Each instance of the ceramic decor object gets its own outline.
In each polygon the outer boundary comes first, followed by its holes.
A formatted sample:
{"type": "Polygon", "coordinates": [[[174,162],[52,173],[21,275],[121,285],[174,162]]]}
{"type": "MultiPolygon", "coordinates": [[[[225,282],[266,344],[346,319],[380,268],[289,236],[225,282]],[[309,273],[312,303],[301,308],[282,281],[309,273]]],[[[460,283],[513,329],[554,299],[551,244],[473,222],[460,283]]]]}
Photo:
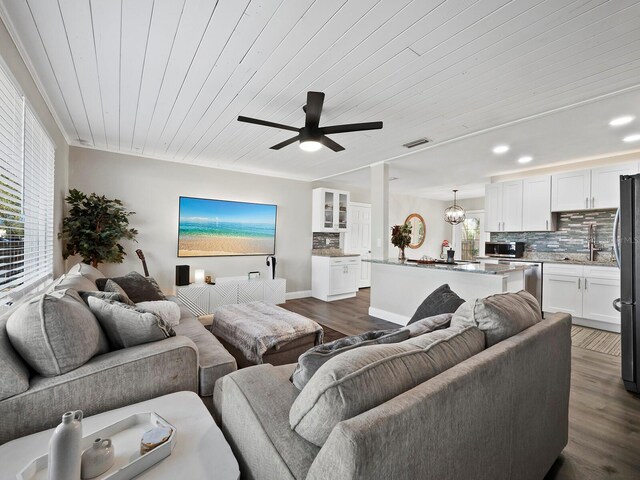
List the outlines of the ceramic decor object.
{"type": "Polygon", "coordinates": [[[96,477],[108,471],[113,465],[115,461],[115,451],[111,439],[96,438],[91,446],[83,452],[81,462],[81,476],[83,480],[96,477]]]}
{"type": "Polygon", "coordinates": [[[48,480],[80,480],[81,476],[81,455],[82,423],[83,414],[81,410],[65,412],[62,417],[62,422],[55,430],[50,440],[49,447],[49,457],[48,480]]]}

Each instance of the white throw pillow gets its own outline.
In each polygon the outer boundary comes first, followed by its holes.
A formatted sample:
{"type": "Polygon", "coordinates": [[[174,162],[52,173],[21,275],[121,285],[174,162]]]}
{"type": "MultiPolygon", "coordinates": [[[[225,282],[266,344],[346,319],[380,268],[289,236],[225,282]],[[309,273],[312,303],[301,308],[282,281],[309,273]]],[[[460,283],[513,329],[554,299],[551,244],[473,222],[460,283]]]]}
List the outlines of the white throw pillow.
{"type": "Polygon", "coordinates": [[[70,268],[68,274],[78,274],[86,278],[95,283],[96,280],[100,278],[104,278],[104,274],[94,267],[88,264],[84,263],[79,263],[70,268]]]}
{"type": "Polygon", "coordinates": [[[160,300],[158,301],[150,301],[140,302],[134,305],[139,308],[157,315],[172,327],[177,326],[180,322],[181,313],[179,305],[175,302],[164,300],[160,300]]]}

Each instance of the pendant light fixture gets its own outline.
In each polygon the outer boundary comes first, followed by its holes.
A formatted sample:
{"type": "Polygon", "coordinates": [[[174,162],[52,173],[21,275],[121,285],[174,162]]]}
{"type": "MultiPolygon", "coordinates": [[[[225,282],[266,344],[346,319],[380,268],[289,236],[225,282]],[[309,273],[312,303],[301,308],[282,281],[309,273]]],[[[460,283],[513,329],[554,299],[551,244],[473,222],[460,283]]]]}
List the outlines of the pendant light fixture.
{"type": "Polygon", "coordinates": [[[465,219],[465,212],[463,208],[457,205],[456,200],[456,195],[458,190],[454,189],[453,191],[454,195],[454,200],[453,205],[447,208],[444,215],[445,221],[452,225],[456,225],[463,222],[465,219]]]}

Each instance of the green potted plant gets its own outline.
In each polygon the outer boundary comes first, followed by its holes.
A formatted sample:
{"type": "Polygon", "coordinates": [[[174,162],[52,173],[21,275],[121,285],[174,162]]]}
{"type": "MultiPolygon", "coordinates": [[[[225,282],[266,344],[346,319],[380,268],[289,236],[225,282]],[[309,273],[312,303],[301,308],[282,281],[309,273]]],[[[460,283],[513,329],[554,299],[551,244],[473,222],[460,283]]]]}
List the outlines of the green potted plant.
{"type": "Polygon", "coordinates": [[[63,259],[77,254],[81,256],[83,261],[95,267],[100,263],[122,263],[125,255],[124,247],[119,243],[122,239],[136,240],[137,230],[129,227],[128,217],[136,213],[127,211],[120,200],[107,198],[94,193],[87,195],[76,189],[70,189],[69,194],[65,199],[69,207],[69,214],[63,221],[62,231],[57,236],[63,240],[63,259]]]}
{"type": "Polygon", "coordinates": [[[406,258],[405,255],[405,249],[411,242],[411,238],[412,228],[410,224],[406,223],[402,225],[394,225],[391,229],[391,241],[394,246],[399,248],[400,250],[398,259],[402,262],[404,262],[406,258]]]}

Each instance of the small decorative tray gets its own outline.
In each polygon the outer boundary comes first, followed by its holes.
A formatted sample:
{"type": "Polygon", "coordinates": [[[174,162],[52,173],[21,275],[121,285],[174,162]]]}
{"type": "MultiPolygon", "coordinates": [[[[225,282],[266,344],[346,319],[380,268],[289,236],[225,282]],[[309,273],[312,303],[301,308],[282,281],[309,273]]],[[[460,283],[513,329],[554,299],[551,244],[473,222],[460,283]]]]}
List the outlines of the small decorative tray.
{"type": "MultiPolygon", "coordinates": [[[[115,463],[107,472],[95,478],[95,480],[130,480],[171,454],[176,442],[176,428],[154,412],[146,412],[132,415],[82,438],[81,447],[83,451],[91,446],[95,438],[111,438],[115,452],[115,463]],[[145,432],[156,427],[168,427],[174,430],[167,441],[144,455],[140,455],[140,440],[145,432]]],[[[48,455],[44,455],[35,459],[22,470],[17,476],[17,480],[48,480],[48,455]]]]}

